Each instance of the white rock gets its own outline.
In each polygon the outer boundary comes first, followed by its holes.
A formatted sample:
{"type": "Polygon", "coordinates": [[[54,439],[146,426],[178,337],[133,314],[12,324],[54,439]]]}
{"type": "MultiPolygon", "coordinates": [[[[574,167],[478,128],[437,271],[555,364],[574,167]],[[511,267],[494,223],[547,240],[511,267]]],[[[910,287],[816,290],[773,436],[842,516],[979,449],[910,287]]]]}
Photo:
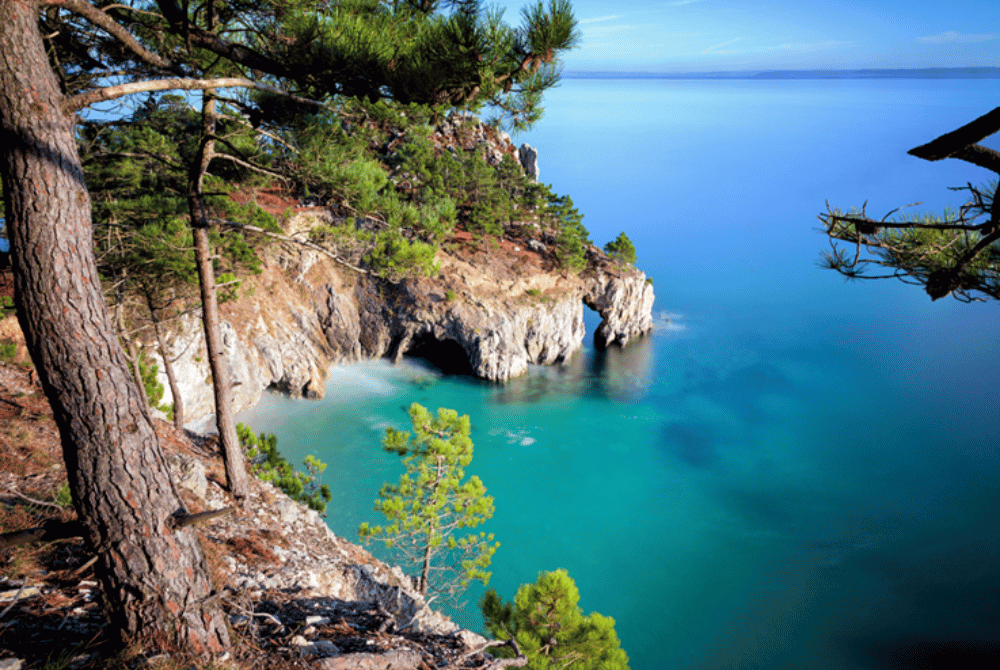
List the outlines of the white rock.
{"type": "Polygon", "coordinates": [[[181,487],[187,489],[200,499],[204,500],[207,492],[208,484],[205,467],[199,459],[177,452],[168,452],[163,453],[176,484],[181,487]]]}
{"type": "Polygon", "coordinates": [[[538,165],[538,153],[535,148],[525,143],[518,150],[518,159],[526,175],[533,180],[537,181],[540,173],[538,165]]]}

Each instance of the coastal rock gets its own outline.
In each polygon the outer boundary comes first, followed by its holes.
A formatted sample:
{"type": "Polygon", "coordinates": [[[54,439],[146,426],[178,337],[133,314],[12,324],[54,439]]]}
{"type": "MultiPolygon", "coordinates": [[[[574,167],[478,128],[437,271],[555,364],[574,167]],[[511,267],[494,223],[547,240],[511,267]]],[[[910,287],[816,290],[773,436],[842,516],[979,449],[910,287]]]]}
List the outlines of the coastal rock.
{"type": "Polygon", "coordinates": [[[581,347],[585,332],[580,295],[574,290],[558,300],[518,306],[506,304],[490,305],[476,301],[463,302],[443,310],[416,309],[397,316],[403,330],[395,349],[394,360],[399,360],[405,352],[418,351],[435,360],[433,348],[451,342],[458,346],[466,357],[472,373],[481,378],[496,381],[503,381],[524,373],[529,364],[547,365],[564,362],[581,347]]]}
{"type": "Polygon", "coordinates": [[[632,338],[649,333],[653,329],[652,308],[654,297],[653,286],[648,282],[645,274],[633,267],[623,272],[616,273],[599,270],[587,280],[587,289],[583,299],[586,305],[600,314],[603,320],[595,333],[595,346],[599,349],[604,349],[611,345],[625,346],[632,338]]]}
{"type": "Polygon", "coordinates": [[[525,143],[521,145],[518,151],[518,159],[526,175],[533,180],[537,181],[539,176],[538,157],[538,153],[535,148],[525,143]]]}
{"type": "MultiPolygon", "coordinates": [[[[510,241],[504,241],[506,257],[467,248],[439,252],[440,275],[391,284],[348,268],[324,255],[289,244],[271,249],[263,259],[263,274],[245,281],[244,296],[221,306],[223,344],[233,377],[234,406],[237,412],[255,406],[266,387],[297,397],[320,398],[325,392],[325,375],[331,364],[389,356],[398,361],[404,355],[422,356],[446,370],[502,382],[524,373],[530,365],[565,364],[582,346],[584,336],[583,305],[598,311],[603,319],[594,339],[597,346],[623,345],[652,329],[653,290],[640,270],[618,266],[594,246],[588,250],[588,269],[579,276],[536,265],[537,270],[511,270],[511,265],[551,253],[544,244],[525,234],[524,249],[510,241]]],[[[194,423],[214,412],[214,399],[199,313],[172,321],[165,340],[185,402],[185,419],[194,423]]],[[[158,361],[165,403],[173,402],[162,363],[158,361]]],[[[294,218],[289,227],[306,236],[309,224],[294,218]]]]}

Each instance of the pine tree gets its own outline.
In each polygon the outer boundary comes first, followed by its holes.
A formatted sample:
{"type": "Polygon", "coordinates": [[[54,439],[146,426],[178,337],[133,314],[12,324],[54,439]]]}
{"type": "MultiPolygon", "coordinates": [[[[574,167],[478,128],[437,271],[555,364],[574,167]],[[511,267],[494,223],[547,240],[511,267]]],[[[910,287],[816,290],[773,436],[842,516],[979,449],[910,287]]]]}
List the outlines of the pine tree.
{"type": "Polygon", "coordinates": [[[633,264],[636,262],[636,250],[634,245],[625,232],[621,232],[615,240],[604,245],[604,251],[620,263],[633,264]]]}
{"type": "Polygon", "coordinates": [[[364,541],[378,538],[395,551],[400,564],[415,571],[414,580],[417,591],[432,598],[439,597],[460,608],[459,595],[473,579],[487,584],[491,573],[486,571],[499,544],[493,542],[493,535],[472,532],[457,538],[460,531],[477,527],[493,516],[494,502],[480,479],[473,475],[464,481],[464,469],[472,460],[473,452],[468,415],[458,416],[457,411],[440,408],[435,416],[415,402],[409,411],[414,434],[387,428],[382,448],[402,456],[406,472],[395,485],[383,484],[374,510],[381,512],[389,522],[387,526],[370,526],[367,522],[360,525],[359,534],[364,541]]]}
{"type": "MultiPolygon", "coordinates": [[[[540,572],[535,584],[523,585],[518,589],[513,603],[505,603],[493,589],[488,590],[481,600],[480,606],[487,629],[497,640],[509,640],[513,636],[523,653],[528,659],[527,667],[534,670],[628,670],[628,656],[621,648],[614,626],[615,620],[594,612],[585,617],[578,606],[579,592],[573,580],[563,568],[552,572],[540,572]]],[[[510,655],[510,651],[506,649],[501,652],[510,655]]]]}

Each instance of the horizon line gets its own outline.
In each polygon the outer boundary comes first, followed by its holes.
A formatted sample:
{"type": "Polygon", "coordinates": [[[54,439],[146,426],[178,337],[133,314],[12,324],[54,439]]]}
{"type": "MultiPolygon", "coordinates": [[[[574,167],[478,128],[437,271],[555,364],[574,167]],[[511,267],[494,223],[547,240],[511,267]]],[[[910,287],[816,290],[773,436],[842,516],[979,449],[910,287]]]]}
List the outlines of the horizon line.
{"type": "Polygon", "coordinates": [[[849,68],[793,68],[784,69],[752,68],[728,70],[696,71],[622,70],[583,69],[565,70],[562,76],[566,78],[794,78],[896,78],[900,77],[923,78],[1000,78],[1000,66],[981,66],[943,67],[934,66],[918,68],[877,68],[871,67],[849,68]]]}

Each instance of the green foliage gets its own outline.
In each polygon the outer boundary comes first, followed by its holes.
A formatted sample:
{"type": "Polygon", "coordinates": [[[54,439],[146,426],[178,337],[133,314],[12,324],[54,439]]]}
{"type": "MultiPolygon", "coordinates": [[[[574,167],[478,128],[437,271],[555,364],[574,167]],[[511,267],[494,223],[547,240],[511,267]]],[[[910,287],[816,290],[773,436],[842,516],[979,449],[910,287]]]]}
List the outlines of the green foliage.
{"type": "Polygon", "coordinates": [[[261,433],[257,435],[245,424],[239,423],[237,427],[237,433],[253,473],[263,481],[270,482],[294,500],[305,504],[323,514],[332,497],[329,486],[319,484],[320,477],[327,465],[312,455],[307,455],[303,461],[306,472],[296,471],[278,450],[276,437],[272,434],[261,433]]]}
{"type": "Polygon", "coordinates": [[[606,243],[603,249],[607,254],[621,263],[628,264],[635,264],[636,260],[636,248],[623,230],[614,241],[606,243]]]}
{"type": "MultiPolygon", "coordinates": [[[[167,408],[159,404],[163,397],[165,389],[163,385],[157,380],[158,370],[158,365],[149,357],[144,348],[139,349],[138,367],[140,379],[142,380],[150,407],[156,408],[163,411],[167,408]]],[[[132,362],[127,362],[130,369],[132,369],[132,362]]]]}
{"type": "MultiPolygon", "coordinates": [[[[166,95],[149,100],[128,119],[105,127],[84,125],[79,132],[79,146],[92,199],[95,230],[95,253],[102,276],[125,290],[126,295],[137,295],[139,303],[151,309],[173,311],[197,299],[198,278],[194,258],[187,197],[190,162],[195,158],[200,131],[200,116],[182,96],[166,95]]],[[[257,174],[228,161],[216,160],[205,180],[209,217],[274,231],[280,230],[274,217],[252,202],[241,204],[232,199],[232,192],[257,180],[257,174]]],[[[217,253],[213,262],[219,284],[235,280],[237,274],[259,273],[262,265],[253,245],[267,238],[249,240],[241,231],[212,229],[209,242],[217,253]]],[[[217,130],[221,138],[216,149],[225,156],[237,151],[241,160],[267,163],[272,160],[254,140],[253,133],[224,114],[217,130]]],[[[238,284],[231,284],[220,291],[220,301],[233,300],[238,284]]]]}
{"type": "Polygon", "coordinates": [[[16,343],[12,340],[5,339],[0,341],[0,362],[8,363],[12,362],[16,355],[17,348],[16,343]]]}
{"type": "Polygon", "coordinates": [[[451,289],[447,289],[445,295],[445,300],[449,302],[453,301],[458,297],[455,291],[451,289]]]}
{"type": "Polygon", "coordinates": [[[397,227],[377,233],[375,245],[367,258],[368,265],[374,274],[395,282],[407,277],[424,276],[433,276],[440,270],[439,264],[435,261],[436,247],[418,240],[408,240],[397,227]]]}
{"type": "Polygon", "coordinates": [[[571,271],[578,272],[586,266],[586,259],[584,242],[577,227],[563,226],[556,238],[556,256],[560,266],[571,271]]]}
{"type": "Polygon", "coordinates": [[[512,219],[512,201],[510,193],[501,189],[496,170],[489,165],[478,150],[467,154],[464,166],[465,172],[463,191],[467,197],[466,205],[468,212],[466,226],[469,231],[482,236],[489,235],[498,237],[503,234],[505,225],[512,219]]]}
{"type": "Polygon", "coordinates": [[[12,296],[2,296],[0,299],[0,319],[6,318],[6,317],[17,313],[13,298],[12,296]]]}
{"type": "Polygon", "coordinates": [[[387,526],[372,526],[362,523],[358,533],[365,542],[378,538],[395,551],[398,564],[413,572],[418,590],[425,595],[440,596],[457,607],[460,594],[473,579],[487,584],[491,573],[485,571],[500,543],[493,543],[493,535],[472,532],[458,537],[459,531],[475,528],[493,516],[494,509],[493,498],[487,495],[482,481],[474,475],[465,480],[464,468],[471,462],[473,454],[469,418],[442,407],[435,416],[415,402],[409,410],[413,433],[387,428],[382,448],[402,456],[405,471],[397,484],[383,484],[374,508],[388,519],[387,526]]]}
{"type": "MultiPolygon", "coordinates": [[[[513,635],[521,651],[528,659],[527,667],[532,670],[628,670],[628,656],[620,646],[620,642],[614,629],[615,619],[596,613],[585,616],[578,606],[579,592],[573,580],[563,568],[552,572],[540,572],[536,584],[520,586],[512,603],[505,603],[493,588],[488,590],[480,602],[486,628],[497,640],[508,640],[513,635]]],[[[499,654],[513,656],[511,649],[503,648],[499,654]]]]}
{"type": "Polygon", "coordinates": [[[324,6],[313,4],[283,6],[279,20],[273,23],[280,37],[272,42],[270,55],[299,73],[307,93],[318,97],[331,93],[374,102],[388,97],[400,104],[419,103],[437,109],[450,106],[473,110],[491,104],[502,118],[519,128],[528,127],[541,117],[541,94],[559,81],[559,56],[576,45],[580,38],[568,0],[556,0],[534,6],[522,14],[522,25],[516,28],[503,23],[501,10],[485,10],[477,0],[382,3],[370,0],[324,6]]]}
{"type": "Polygon", "coordinates": [[[73,501],[71,491],[68,482],[64,482],[59,488],[56,493],[54,502],[64,509],[69,509],[73,507],[73,501]]]}

